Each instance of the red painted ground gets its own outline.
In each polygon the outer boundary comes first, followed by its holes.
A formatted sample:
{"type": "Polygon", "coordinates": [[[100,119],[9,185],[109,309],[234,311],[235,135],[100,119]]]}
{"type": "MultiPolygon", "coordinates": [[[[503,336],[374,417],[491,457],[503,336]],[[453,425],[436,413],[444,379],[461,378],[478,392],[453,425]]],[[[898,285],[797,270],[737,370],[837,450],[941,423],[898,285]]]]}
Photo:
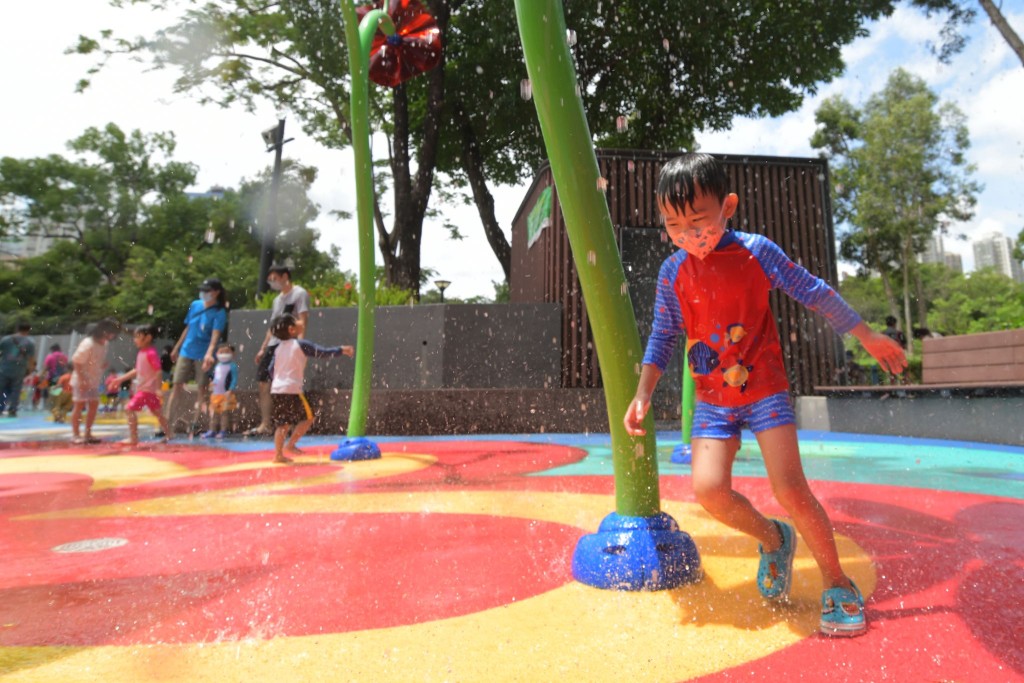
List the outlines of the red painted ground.
{"type": "MultiPolygon", "coordinates": [[[[0,475],[0,646],[136,644],[194,642],[355,631],[444,619],[502,606],[570,583],[569,559],[577,537],[591,530],[534,520],[480,515],[411,513],[218,515],[39,520],[18,519],[25,514],[156,499],[198,491],[224,491],[258,482],[291,481],[334,470],[332,463],[179,477],[92,492],[88,476],[54,473],[0,475]],[[76,539],[125,537],[127,546],[97,553],[55,554],[50,548],[76,539]]],[[[874,561],[879,584],[868,605],[869,633],[852,641],[811,637],[777,653],[700,680],[978,681],[985,683],[1024,680],[1024,526],[1020,501],[975,495],[890,487],[820,482],[814,486],[840,533],[855,540],[874,561]]],[[[432,454],[438,463],[421,470],[394,476],[288,490],[288,494],[353,496],[365,493],[459,490],[612,494],[611,477],[530,477],[525,475],[581,459],[581,449],[524,443],[427,441],[388,445],[388,451],[432,454]]],[[[197,469],[268,460],[266,453],[245,454],[185,448],[146,454],[197,469]]],[[[766,513],[781,513],[765,480],[741,479],[736,484],[766,513]]],[[[662,478],[664,499],[692,501],[687,478],[662,478]]],[[[40,455],[39,448],[3,450],[2,459],[40,455]]]]}

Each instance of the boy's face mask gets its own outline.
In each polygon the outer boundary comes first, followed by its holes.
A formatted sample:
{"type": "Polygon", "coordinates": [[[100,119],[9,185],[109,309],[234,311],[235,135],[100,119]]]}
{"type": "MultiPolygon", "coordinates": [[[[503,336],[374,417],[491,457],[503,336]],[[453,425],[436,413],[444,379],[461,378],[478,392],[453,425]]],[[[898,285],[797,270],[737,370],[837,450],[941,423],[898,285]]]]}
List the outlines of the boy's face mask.
{"type": "Polygon", "coordinates": [[[200,291],[200,299],[205,303],[209,303],[215,300],[216,297],[216,293],[212,291],[200,291]]]}
{"type": "Polygon", "coordinates": [[[216,355],[217,362],[226,363],[231,362],[233,358],[233,355],[229,353],[221,353],[216,355]]]}
{"type": "Polygon", "coordinates": [[[711,225],[695,230],[686,230],[672,240],[676,245],[697,258],[702,260],[708,256],[717,246],[725,232],[724,226],[711,225]]]}
{"type": "Polygon", "coordinates": [[[662,214],[666,231],[674,244],[697,258],[702,260],[715,250],[725,233],[728,219],[735,213],[737,199],[735,194],[729,194],[722,202],[713,196],[698,192],[686,213],[672,205],[659,200],[659,208],[662,214]]]}

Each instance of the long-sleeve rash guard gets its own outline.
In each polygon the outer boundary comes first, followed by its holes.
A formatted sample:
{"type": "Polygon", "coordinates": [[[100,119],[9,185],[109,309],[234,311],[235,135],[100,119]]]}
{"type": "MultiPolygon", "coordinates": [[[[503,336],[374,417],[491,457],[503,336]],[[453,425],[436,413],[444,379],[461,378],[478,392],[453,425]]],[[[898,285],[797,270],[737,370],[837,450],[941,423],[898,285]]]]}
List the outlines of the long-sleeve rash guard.
{"type": "Polygon", "coordinates": [[[270,366],[272,377],[271,394],[302,394],[307,357],[329,357],[343,355],[342,347],[322,347],[305,339],[291,339],[280,342],[270,366]]]}
{"type": "Polygon", "coordinates": [[[829,285],[789,259],[775,243],[763,236],[729,230],[723,237],[716,249],[702,261],[680,250],[665,260],[661,266],[655,300],[653,328],[648,341],[643,363],[653,365],[663,372],[671,358],[678,336],[686,335],[686,359],[695,380],[696,395],[699,400],[718,406],[740,406],[752,403],[789,387],[776,325],[769,303],[769,292],[777,287],[807,307],[823,315],[838,333],[844,334],[860,323],[860,317],[829,285]]]}

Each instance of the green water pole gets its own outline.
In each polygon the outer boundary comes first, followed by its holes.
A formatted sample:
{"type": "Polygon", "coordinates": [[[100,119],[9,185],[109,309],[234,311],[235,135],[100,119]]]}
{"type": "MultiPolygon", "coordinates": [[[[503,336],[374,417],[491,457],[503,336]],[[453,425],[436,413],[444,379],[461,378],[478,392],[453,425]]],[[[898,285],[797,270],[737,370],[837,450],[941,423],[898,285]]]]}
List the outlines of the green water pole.
{"type": "MultiPolygon", "coordinates": [[[[686,355],[684,351],[681,373],[681,443],[672,451],[671,462],[675,463],[692,464],[692,434],[693,418],[695,407],[695,383],[691,372],[686,361],[686,355]]],[[[683,337],[681,346],[685,351],[687,347],[685,337],[683,337]]]]}
{"type": "Polygon", "coordinates": [[[348,437],[363,437],[366,433],[372,375],[375,329],[375,280],[373,210],[374,196],[370,142],[369,107],[369,55],[375,33],[379,29],[387,35],[393,34],[395,30],[392,20],[383,10],[371,10],[359,23],[352,0],[340,0],[350,69],[350,119],[355,166],[354,172],[356,184],[359,262],[358,285],[359,301],[355,364],[352,395],[347,433],[348,437]]]}
{"type": "Polygon", "coordinates": [[[683,362],[682,393],[682,440],[684,444],[690,444],[691,440],[694,410],[695,406],[695,386],[692,374],[686,364],[683,362]]]}
{"type": "Polygon", "coordinates": [[[616,511],[620,516],[649,517],[661,512],[653,418],[648,414],[645,437],[629,437],[622,421],[635,392],[642,359],[642,349],[589,128],[586,119],[569,50],[564,14],[560,0],[515,0],[516,10],[531,88],[574,259],[590,319],[603,381],[611,435],[616,491],[616,511]]]}

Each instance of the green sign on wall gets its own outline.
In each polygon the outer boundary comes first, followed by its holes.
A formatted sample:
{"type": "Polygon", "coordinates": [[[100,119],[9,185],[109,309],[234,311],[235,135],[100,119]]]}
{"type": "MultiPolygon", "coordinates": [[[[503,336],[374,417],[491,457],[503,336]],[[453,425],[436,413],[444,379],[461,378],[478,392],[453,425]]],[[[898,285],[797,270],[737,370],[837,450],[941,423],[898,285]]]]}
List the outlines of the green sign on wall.
{"type": "Polygon", "coordinates": [[[552,204],[552,187],[548,186],[541,193],[537,201],[527,217],[527,226],[528,248],[532,246],[544,229],[550,224],[552,204]]]}

